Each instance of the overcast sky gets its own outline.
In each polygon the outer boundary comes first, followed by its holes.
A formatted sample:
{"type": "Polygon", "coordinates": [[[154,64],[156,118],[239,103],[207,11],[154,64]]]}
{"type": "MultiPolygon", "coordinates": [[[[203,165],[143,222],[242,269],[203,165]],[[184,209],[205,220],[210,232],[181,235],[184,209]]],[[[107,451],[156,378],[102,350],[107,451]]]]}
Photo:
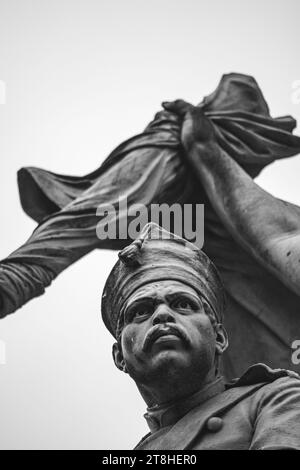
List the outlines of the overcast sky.
{"type": "MultiPolygon", "coordinates": [[[[5,257],[28,238],[36,224],[21,211],[16,182],[16,171],[23,166],[37,166],[59,173],[82,175],[96,169],[112,149],[124,140],[141,131],[159,109],[161,101],[182,97],[196,104],[216,87],[222,74],[235,71],[253,75],[261,87],[268,102],[273,116],[289,114],[300,120],[300,104],[293,97],[293,87],[300,78],[299,46],[300,42],[300,0],[187,0],[181,1],[165,0],[0,0],[0,101],[6,87],[6,103],[0,105],[0,176],[1,235],[0,258],[5,257]]],[[[113,339],[100,321],[100,298],[105,279],[117,257],[116,252],[101,251],[92,253],[61,274],[44,296],[29,303],[15,314],[0,321],[0,344],[6,348],[6,364],[0,366],[0,448],[62,448],[103,449],[132,448],[148,430],[143,417],[145,406],[130,378],[116,369],[112,362],[111,349],[113,339]]],[[[300,156],[273,164],[256,180],[266,189],[277,196],[300,205],[300,156]]]]}

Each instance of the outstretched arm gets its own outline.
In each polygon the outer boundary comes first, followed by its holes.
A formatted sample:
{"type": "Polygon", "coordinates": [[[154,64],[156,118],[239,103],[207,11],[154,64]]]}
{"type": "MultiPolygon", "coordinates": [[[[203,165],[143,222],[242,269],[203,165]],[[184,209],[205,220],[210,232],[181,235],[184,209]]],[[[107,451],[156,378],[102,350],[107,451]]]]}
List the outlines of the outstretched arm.
{"type": "Polygon", "coordinates": [[[195,107],[181,100],[170,103],[164,103],[164,108],[183,117],[182,132],[181,136],[187,160],[206,191],[212,205],[220,218],[233,237],[237,241],[260,262],[265,266],[285,284],[300,296],[300,210],[274,197],[258,186],[239,164],[217,146],[213,127],[202,111],[200,107],[195,107]]]}

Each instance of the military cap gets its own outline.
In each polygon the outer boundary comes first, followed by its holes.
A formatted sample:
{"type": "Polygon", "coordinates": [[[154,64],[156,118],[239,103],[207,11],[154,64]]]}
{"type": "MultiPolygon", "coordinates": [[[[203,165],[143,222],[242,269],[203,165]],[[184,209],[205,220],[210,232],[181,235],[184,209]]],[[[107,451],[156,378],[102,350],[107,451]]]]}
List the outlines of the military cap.
{"type": "Polygon", "coordinates": [[[200,298],[205,299],[211,308],[212,314],[218,323],[222,322],[222,318],[224,307],[224,289],[219,275],[215,266],[205,253],[192,243],[174,234],[151,222],[145,225],[138,238],[119,253],[119,259],[108,276],[102,296],[101,311],[104,323],[113,336],[117,338],[122,326],[122,317],[124,306],[131,295],[139,288],[149,283],[166,280],[179,281],[190,286],[199,294],[200,298]]]}

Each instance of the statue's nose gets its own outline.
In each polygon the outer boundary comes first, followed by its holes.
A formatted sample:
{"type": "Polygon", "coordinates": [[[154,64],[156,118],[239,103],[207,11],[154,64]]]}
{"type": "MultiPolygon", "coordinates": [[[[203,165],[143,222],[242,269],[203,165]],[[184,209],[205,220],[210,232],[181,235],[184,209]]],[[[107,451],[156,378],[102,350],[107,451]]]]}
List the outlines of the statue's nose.
{"type": "Polygon", "coordinates": [[[172,323],[176,322],[174,314],[170,308],[166,305],[164,304],[160,304],[156,309],[154,314],[153,315],[152,323],[155,325],[161,323],[172,323]]]}

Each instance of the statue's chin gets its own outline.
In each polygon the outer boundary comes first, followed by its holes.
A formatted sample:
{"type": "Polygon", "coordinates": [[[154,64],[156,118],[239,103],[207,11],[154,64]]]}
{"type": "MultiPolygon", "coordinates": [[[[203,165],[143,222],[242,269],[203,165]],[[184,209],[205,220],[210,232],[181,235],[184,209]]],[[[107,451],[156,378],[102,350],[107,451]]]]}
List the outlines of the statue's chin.
{"type": "Polygon", "coordinates": [[[152,379],[159,377],[166,379],[168,377],[174,377],[178,375],[182,378],[185,374],[193,365],[191,360],[185,351],[179,348],[171,347],[162,347],[157,351],[156,351],[148,365],[148,370],[145,370],[145,374],[149,380],[151,375],[152,379]]]}

